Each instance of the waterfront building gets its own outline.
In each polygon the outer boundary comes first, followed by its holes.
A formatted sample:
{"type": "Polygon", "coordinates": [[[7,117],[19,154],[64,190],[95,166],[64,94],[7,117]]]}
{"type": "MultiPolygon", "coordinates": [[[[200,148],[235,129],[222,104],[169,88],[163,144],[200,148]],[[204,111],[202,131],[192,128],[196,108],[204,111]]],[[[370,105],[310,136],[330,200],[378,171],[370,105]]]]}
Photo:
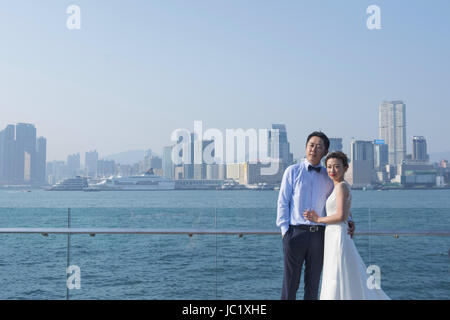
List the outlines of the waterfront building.
{"type": "Polygon", "coordinates": [[[409,163],[405,162],[397,166],[397,175],[393,181],[401,184],[406,187],[417,187],[421,186],[426,187],[432,187],[436,186],[437,178],[438,174],[437,170],[434,166],[430,164],[409,163]]]}
{"type": "Polygon", "coordinates": [[[347,172],[346,179],[352,186],[356,188],[365,187],[371,185],[375,179],[374,164],[374,151],[373,142],[371,141],[353,140],[351,143],[351,154],[350,159],[349,168],[347,172]]]}

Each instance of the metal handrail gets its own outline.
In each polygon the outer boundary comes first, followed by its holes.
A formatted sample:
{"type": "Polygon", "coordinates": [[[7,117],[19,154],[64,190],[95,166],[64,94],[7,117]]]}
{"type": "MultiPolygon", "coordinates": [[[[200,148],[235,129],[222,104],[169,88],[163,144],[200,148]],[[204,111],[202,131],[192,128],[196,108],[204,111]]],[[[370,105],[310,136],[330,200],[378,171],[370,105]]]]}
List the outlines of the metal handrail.
{"type": "MultiPolygon", "coordinates": [[[[280,230],[276,229],[272,230],[256,229],[176,229],[133,228],[38,228],[17,227],[13,228],[0,228],[0,234],[40,234],[44,235],[53,234],[88,234],[92,236],[96,234],[183,234],[191,236],[195,234],[218,235],[237,235],[241,236],[246,235],[281,235],[280,230]]],[[[362,230],[355,232],[355,235],[396,236],[450,236],[450,230],[434,231],[436,230],[362,230]]]]}

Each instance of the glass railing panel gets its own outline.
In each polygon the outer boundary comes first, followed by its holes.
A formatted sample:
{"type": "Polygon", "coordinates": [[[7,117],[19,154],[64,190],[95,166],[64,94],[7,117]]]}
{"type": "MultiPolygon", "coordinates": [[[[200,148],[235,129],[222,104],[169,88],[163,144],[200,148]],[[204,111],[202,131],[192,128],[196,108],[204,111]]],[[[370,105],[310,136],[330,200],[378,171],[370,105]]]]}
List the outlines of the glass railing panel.
{"type": "MultiPolygon", "coordinates": [[[[51,234],[44,236],[40,234],[10,234],[0,233],[1,252],[0,259],[0,280],[1,284],[0,299],[64,299],[66,292],[65,282],[66,274],[66,268],[67,236],[51,234]]],[[[25,208],[21,207],[15,208],[0,207],[0,228],[30,227],[66,227],[66,221],[67,209],[55,208],[25,208]]]]}
{"type": "MultiPolygon", "coordinates": [[[[80,290],[70,290],[70,299],[151,299],[216,299],[216,267],[215,263],[216,249],[215,235],[200,235],[142,234],[97,234],[93,237],[85,235],[71,235],[70,263],[79,267],[82,275],[82,285],[80,290]]],[[[71,226],[75,228],[100,228],[157,229],[162,231],[168,229],[214,229],[215,208],[110,208],[98,207],[96,208],[72,208],[71,226]]]]}
{"type": "MultiPolygon", "coordinates": [[[[76,289],[76,281],[70,282],[73,288],[67,291],[70,299],[280,299],[283,271],[283,258],[281,237],[275,225],[276,207],[226,207],[218,208],[205,206],[200,208],[158,207],[76,207],[70,209],[70,228],[86,228],[157,229],[163,231],[168,229],[237,230],[265,230],[268,234],[252,235],[194,234],[190,237],[186,234],[97,234],[93,237],[88,234],[71,234],[69,248],[66,234],[49,234],[46,238],[40,234],[0,234],[3,245],[0,275],[4,289],[0,295],[1,299],[65,299],[67,278],[72,275],[65,272],[67,264],[80,269],[80,288],[76,289]]],[[[401,231],[448,231],[450,210],[446,208],[355,208],[352,212],[359,234],[355,235],[354,241],[366,266],[377,265],[381,271],[382,287],[392,299],[447,299],[449,292],[449,252],[450,244],[448,236],[435,236],[403,235],[401,231]],[[374,231],[391,231],[399,233],[399,237],[360,234],[374,231]]],[[[0,223],[2,228],[30,227],[67,228],[68,208],[0,208],[0,223]]],[[[297,297],[303,298],[303,275],[297,297]]]]}

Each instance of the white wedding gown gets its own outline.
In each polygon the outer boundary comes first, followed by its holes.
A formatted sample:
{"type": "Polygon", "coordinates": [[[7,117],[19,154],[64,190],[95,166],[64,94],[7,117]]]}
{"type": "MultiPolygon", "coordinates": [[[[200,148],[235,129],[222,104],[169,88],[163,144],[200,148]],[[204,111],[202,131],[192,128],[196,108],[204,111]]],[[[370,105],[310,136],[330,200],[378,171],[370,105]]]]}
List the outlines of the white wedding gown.
{"type": "MultiPolygon", "coordinates": [[[[369,289],[374,285],[368,285],[368,279],[370,275],[366,271],[366,266],[361,258],[353,241],[347,233],[348,226],[346,221],[334,224],[327,224],[325,231],[323,271],[320,298],[322,300],[370,300],[391,299],[380,289],[375,288],[369,289]]],[[[336,187],[327,200],[326,205],[327,215],[331,215],[336,213],[336,187]]],[[[346,205],[346,212],[349,212],[351,200],[350,186],[345,182],[349,190],[349,194],[346,205]]],[[[370,284],[374,284],[371,280],[370,284]]]]}

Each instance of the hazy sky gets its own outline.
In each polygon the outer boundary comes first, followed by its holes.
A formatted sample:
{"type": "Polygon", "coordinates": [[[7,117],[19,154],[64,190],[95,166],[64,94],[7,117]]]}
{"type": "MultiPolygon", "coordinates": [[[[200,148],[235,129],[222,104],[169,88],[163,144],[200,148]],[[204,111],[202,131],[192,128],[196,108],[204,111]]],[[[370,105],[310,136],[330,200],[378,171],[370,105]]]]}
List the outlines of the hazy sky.
{"type": "Polygon", "coordinates": [[[47,138],[47,160],[65,160],[68,154],[97,149],[100,157],[127,150],[150,148],[159,154],[163,146],[170,144],[170,133],[177,128],[193,128],[194,120],[203,120],[204,129],[213,128],[268,128],[273,123],[285,123],[294,156],[298,157],[303,151],[307,133],[320,128],[331,137],[343,137],[344,151],[348,151],[351,138],[372,140],[378,137],[378,106],[382,100],[402,99],[407,105],[408,153],[413,135],[424,135],[430,152],[450,150],[448,123],[450,118],[450,0],[418,1],[345,0],[275,1],[252,0],[106,1],[11,1],[0,0],[0,128],[20,122],[35,123],[38,135],[47,138]],[[67,7],[73,4],[81,8],[81,30],[70,30],[66,27],[67,7]],[[381,30],[368,30],[366,8],[373,3],[381,8],[381,30]]]}

